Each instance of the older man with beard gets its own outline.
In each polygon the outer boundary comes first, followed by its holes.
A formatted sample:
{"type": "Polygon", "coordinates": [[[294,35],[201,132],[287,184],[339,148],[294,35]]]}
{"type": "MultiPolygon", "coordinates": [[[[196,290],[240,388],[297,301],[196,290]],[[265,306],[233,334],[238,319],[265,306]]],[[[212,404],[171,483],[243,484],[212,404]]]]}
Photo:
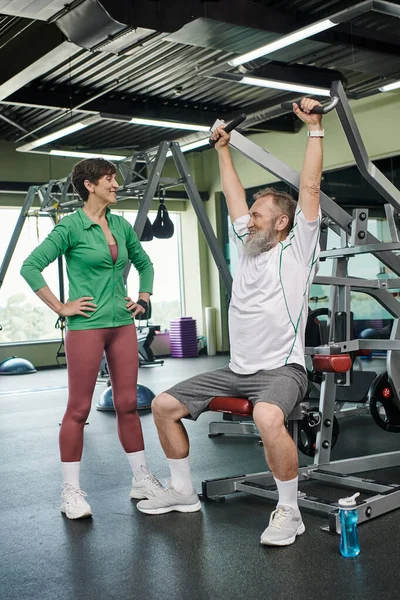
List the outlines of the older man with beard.
{"type": "Polygon", "coordinates": [[[200,510],[200,501],[193,487],[190,473],[188,436],[181,419],[190,415],[194,420],[206,409],[214,396],[234,396],[247,398],[254,404],[253,417],[264,444],[266,460],[276,482],[279,496],[277,508],[271,514],[268,526],[261,536],[261,544],[279,546],[292,544],[305,529],[297,503],[298,479],[298,462],[297,449],[285,426],[285,421],[295,406],[302,401],[307,388],[304,354],[304,336],[307,317],[309,288],[314,275],[319,248],[320,214],[319,200],[322,169],[322,145],[321,116],[310,112],[319,103],[311,99],[303,99],[299,105],[293,104],[294,113],[307,125],[308,138],[300,182],[298,204],[287,194],[269,188],[259,191],[249,212],[245,193],[234,167],[228,146],[230,138],[222,126],[214,132],[223,188],[232,224],[230,234],[238,249],[240,260],[233,284],[229,315],[231,354],[229,366],[196,376],[171,388],[153,399],[152,408],[161,443],[171,470],[171,486],[155,491],[149,498],[138,503],[138,510],[148,514],[161,514],[172,511],[193,512],[200,510]]]}

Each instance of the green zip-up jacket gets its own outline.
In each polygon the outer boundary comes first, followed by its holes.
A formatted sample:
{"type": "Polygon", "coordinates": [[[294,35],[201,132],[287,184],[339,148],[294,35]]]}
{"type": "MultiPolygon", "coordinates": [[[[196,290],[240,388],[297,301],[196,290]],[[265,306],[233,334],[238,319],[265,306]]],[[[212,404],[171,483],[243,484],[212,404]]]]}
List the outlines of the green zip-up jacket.
{"type": "Polygon", "coordinates": [[[29,256],[22,265],[21,274],[30,286],[35,291],[47,285],[41,272],[60,255],[65,255],[69,285],[69,300],[72,301],[84,296],[92,296],[97,307],[94,313],[90,313],[90,318],[77,315],[66,318],[69,330],[82,330],[115,327],[132,324],[131,312],[126,309],[126,291],[122,275],[129,260],[138,271],[140,279],[139,292],[152,293],[154,273],[152,262],[142,247],[136,234],[127,220],[114,214],[108,209],[106,215],[110,229],[118,246],[118,257],[114,265],[106,238],[100,226],[93,221],[79,208],[74,214],[65,217],[58,223],[47,237],[29,256]]]}

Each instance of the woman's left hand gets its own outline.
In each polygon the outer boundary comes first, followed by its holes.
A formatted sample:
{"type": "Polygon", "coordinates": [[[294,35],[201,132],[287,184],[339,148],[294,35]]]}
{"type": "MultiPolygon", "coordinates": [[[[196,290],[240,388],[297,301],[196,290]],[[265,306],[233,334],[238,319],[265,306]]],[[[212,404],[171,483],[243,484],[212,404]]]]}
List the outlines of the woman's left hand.
{"type": "Polygon", "coordinates": [[[135,302],[129,297],[125,297],[125,300],[128,300],[128,305],[127,303],[126,308],[130,311],[132,311],[132,318],[134,318],[138,315],[144,314],[146,312],[144,308],[139,304],[135,302]]]}

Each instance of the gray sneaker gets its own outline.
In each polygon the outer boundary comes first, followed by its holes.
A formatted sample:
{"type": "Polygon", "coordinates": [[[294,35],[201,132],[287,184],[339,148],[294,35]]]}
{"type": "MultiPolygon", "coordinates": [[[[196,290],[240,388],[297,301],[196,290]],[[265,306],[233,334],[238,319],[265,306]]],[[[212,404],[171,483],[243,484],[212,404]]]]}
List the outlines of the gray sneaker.
{"type": "Polygon", "coordinates": [[[92,517],[92,511],[90,506],[85,499],[87,495],[85,492],[80,489],[75,487],[68,483],[63,484],[61,511],[63,513],[70,519],[80,519],[92,517]]]}
{"type": "Polygon", "coordinates": [[[145,474],[140,480],[132,479],[132,486],[130,492],[130,499],[143,499],[147,498],[151,496],[152,492],[156,492],[164,488],[162,485],[146,468],[142,467],[142,469],[145,474]]]}
{"type": "Polygon", "coordinates": [[[265,545],[276,546],[285,546],[294,543],[296,536],[304,533],[305,529],[301,516],[300,511],[296,511],[292,508],[284,505],[279,505],[271,514],[269,524],[261,536],[260,542],[265,545]]]}
{"type": "Polygon", "coordinates": [[[170,487],[155,491],[152,494],[147,500],[142,500],[137,504],[137,508],[142,512],[148,514],[162,514],[173,511],[184,512],[195,512],[201,510],[201,504],[198,496],[194,489],[191,494],[182,494],[175,490],[171,485],[170,487]]]}

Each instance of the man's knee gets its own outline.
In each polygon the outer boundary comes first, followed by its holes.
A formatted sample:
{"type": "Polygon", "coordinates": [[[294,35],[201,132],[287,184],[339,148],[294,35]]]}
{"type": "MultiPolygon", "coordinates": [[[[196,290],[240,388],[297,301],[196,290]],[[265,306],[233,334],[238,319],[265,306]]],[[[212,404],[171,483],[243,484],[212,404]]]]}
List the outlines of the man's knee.
{"type": "Polygon", "coordinates": [[[258,402],[255,406],[253,412],[253,417],[256,425],[262,435],[273,436],[279,433],[285,425],[285,417],[281,408],[276,405],[263,402],[258,402]]]}
{"type": "Polygon", "coordinates": [[[155,421],[166,419],[179,420],[184,417],[188,416],[189,412],[185,405],[171,395],[164,392],[155,397],[152,402],[152,410],[155,421]]]}

